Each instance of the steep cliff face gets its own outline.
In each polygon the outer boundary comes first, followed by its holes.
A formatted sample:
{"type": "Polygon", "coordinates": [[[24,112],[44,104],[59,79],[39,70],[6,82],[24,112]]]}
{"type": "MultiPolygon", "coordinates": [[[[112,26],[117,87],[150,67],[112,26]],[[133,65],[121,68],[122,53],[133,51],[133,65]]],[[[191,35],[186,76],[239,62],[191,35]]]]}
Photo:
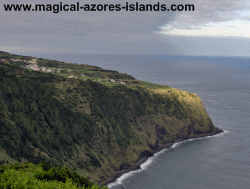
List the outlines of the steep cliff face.
{"type": "MultiPolygon", "coordinates": [[[[147,111],[141,115],[133,116],[135,112],[127,112],[127,116],[131,119],[126,127],[130,129],[131,136],[124,136],[129,138],[128,144],[124,146],[119,145],[118,138],[112,134],[116,132],[113,129],[111,133],[111,143],[102,142],[100,146],[99,138],[91,141],[91,146],[93,146],[96,153],[98,154],[102,151],[104,152],[101,156],[106,169],[100,168],[100,177],[96,181],[104,180],[112,175],[113,180],[127,169],[131,170],[137,167],[141,162],[138,163],[139,160],[144,161],[149,156],[165,147],[169,147],[171,143],[185,139],[212,135],[221,132],[221,130],[215,127],[208,115],[201,100],[197,95],[184,91],[169,88],[168,90],[149,90],[144,94],[148,94],[148,98],[145,103],[143,109],[145,110],[152,109],[153,112],[147,111]],[[98,146],[101,150],[98,151],[98,146]]],[[[99,172],[97,169],[95,173],[99,172]]],[[[110,180],[106,180],[108,183],[110,180]]]]}
{"type": "Polygon", "coordinates": [[[89,80],[84,81],[79,79],[67,79],[61,76],[25,70],[20,67],[2,63],[0,82],[0,115],[1,139],[0,144],[3,149],[1,153],[20,161],[28,161],[36,163],[43,161],[57,165],[65,165],[96,182],[102,183],[123,170],[136,168],[141,161],[174,141],[214,134],[222,131],[214,126],[206,111],[202,102],[197,95],[168,87],[162,88],[151,88],[134,85],[108,87],[100,83],[89,80]]]}

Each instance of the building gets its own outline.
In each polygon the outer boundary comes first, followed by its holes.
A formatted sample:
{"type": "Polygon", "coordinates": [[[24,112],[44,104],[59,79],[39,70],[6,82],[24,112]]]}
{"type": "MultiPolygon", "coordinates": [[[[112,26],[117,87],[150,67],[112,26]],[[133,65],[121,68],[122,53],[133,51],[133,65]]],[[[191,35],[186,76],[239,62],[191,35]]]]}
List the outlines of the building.
{"type": "Polygon", "coordinates": [[[21,59],[17,59],[11,58],[11,60],[15,62],[18,61],[23,61],[21,59]]]}
{"type": "Polygon", "coordinates": [[[38,70],[39,69],[37,63],[31,63],[29,66],[30,68],[34,70],[38,70]]]}
{"type": "Polygon", "coordinates": [[[27,62],[31,64],[36,64],[37,59],[33,59],[29,61],[27,62]]]}

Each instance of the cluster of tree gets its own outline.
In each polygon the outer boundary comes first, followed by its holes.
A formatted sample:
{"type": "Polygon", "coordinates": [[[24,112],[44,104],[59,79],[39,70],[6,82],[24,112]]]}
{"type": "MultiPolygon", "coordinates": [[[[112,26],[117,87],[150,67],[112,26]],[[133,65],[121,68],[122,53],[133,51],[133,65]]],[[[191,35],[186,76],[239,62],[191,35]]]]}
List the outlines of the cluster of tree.
{"type": "Polygon", "coordinates": [[[18,160],[24,157],[30,161],[35,163],[46,157],[47,160],[57,164],[62,164],[62,157],[70,158],[76,149],[74,144],[77,144],[79,141],[72,131],[72,125],[77,124],[82,127],[81,139],[87,140],[92,137],[93,132],[91,125],[93,124],[87,115],[74,112],[56,100],[50,87],[37,80],[33,80],[28,78],[19,78],[14,75],[7,75],[3,69],[0,69],[0,123],[1,127],[0,138],[0,145],[5,147],[5,148],[10,156],[18,160]],[[39,152],[43,152],[44,154],[35,153],[35,149],[39,149],[39,152]]]}
{"type": "Polygon", "coordinates": [[[39,163],[41,164],[36,165],[29,163],[16,163],[12,165],[8,164],[3,164],[5,165],[0,166],[0,188],[11,188],[15,189],[24,188],[37,188],[41,189],[45,188],[52,189],[56,188],[75,189],[109,189],[105,186],[101,187],[91,182],[86,178],[82,176],[79,176],[76,172],[72,172],[67,166],[61,167],[54,167],[44,162],[39,163]]]}
{"type": "MultiPolygon", "coordinates": [[[[88,115],[82,112],[80,113],[72,110],[78,102],[74,102],[74,98],[70,101],[66,102],[72,106],[61,104],[54,96],[56,88],[51,87],[48,83],[52,84],[58,82],[58,76],[36,72],[31,72],[26,70],[22,77],[18,77],[6,74],[4,69],[0,69],[1,74],[0,83],[0,120],[1,124],[0,141],[0,145],[6,147],[8,154],[19,160],[24,156],[30,161],[35,163],[46,157],[48,161],[58,164],[62,163],[62,157],[70,158],[76,149],[74,145],[84,141],[88,141],[94,134],[93,126],[94,122],[88,115]],[[73,134],[73,125],[78,124],[82,129],[82,133],[73,134]],[[43,156],[40,154],[33,155],[36,149],[44,153],[43,156]]],[[[91,116],[94,116],[102,122],[109,130],[110,126],[114,131],[119,145],[124,147],[130,143],[129,141],[133,134],[130,129],[130,125],[135,122],[137,117],[151,114],[159,112],[159,108],[163,103],[165,106],[163,114],[169,115],[173,115],[179,118],[186,118],[187,116],[183,111],[180,103],[156,94],[152,95],[144,89],[139,87],[135,89],[132,89],[122,85],[111,88],[101,84],[87,80],[81,88],[71,89],[69,88],[65,91],[70,94],[78,90],[84,96],[89,96],[88,100],[90,104],[91,112],[91,116]],[[169,110],[174,106],[173,113],[169,110]],[[128,111],[133,117],[127,116],[128,111]]]]}

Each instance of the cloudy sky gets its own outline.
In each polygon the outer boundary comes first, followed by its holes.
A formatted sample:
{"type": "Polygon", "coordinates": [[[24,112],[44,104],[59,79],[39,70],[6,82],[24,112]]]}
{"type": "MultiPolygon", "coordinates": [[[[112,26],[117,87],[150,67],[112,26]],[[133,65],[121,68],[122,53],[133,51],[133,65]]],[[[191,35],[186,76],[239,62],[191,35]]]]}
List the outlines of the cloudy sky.
{"type": "MultiPolygon", "coordinates": [[[[3,4],[44,4],[75,3],[78,1],[32,0],[0,0],[0,50],[15,53],[65,53],[65,52],[109,54],[160,54],[183,55],[227,56],[250,56],[250,0],[193,0],[188,1],[176,0],[127,0],[128,4],[137,2],[145,4],[155,4],[159,2],[165,4],[169,7],[173,4],[193,4],[196,10],[192,12],[178,11],[126,12],[125,10],[117,11],[113,11],[87,12],[82,10],[77,12],[63,11],[56,14],[52,12],[37,12],[33,11],[9,12],[5,11],[3,4]]],[[[126,1],[120,0],[85,0],[80,2],[81,6],[88,3],[103,4],[118,4],[125,5],[126,1]]]]}

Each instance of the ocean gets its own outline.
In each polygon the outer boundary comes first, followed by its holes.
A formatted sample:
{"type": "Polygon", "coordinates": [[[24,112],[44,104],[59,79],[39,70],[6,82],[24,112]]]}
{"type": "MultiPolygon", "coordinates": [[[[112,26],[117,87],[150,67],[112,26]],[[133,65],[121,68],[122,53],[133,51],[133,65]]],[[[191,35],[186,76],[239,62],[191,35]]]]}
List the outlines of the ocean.
{"type": "Polygon", "coordinates": [[[198,94],[204,103],[205,107],[215,126],[226,132],[210,137],[185,141],[176,144],[171,148],[160,151],[141,165],[141,169],[124,174],[113,183],[109,185],[109,189],[236,189],[234,188],[246,189],[250,188],[250,90],[249,86],[250,82],[250,58],[232,57],[206,57],[184,56],[154,55],[106,55],[84,54],[24,54],[25,55],[76,63],[93,65],[131,75],[137,79],[154,83],[168,85],[172,87],[198,94]]]}

